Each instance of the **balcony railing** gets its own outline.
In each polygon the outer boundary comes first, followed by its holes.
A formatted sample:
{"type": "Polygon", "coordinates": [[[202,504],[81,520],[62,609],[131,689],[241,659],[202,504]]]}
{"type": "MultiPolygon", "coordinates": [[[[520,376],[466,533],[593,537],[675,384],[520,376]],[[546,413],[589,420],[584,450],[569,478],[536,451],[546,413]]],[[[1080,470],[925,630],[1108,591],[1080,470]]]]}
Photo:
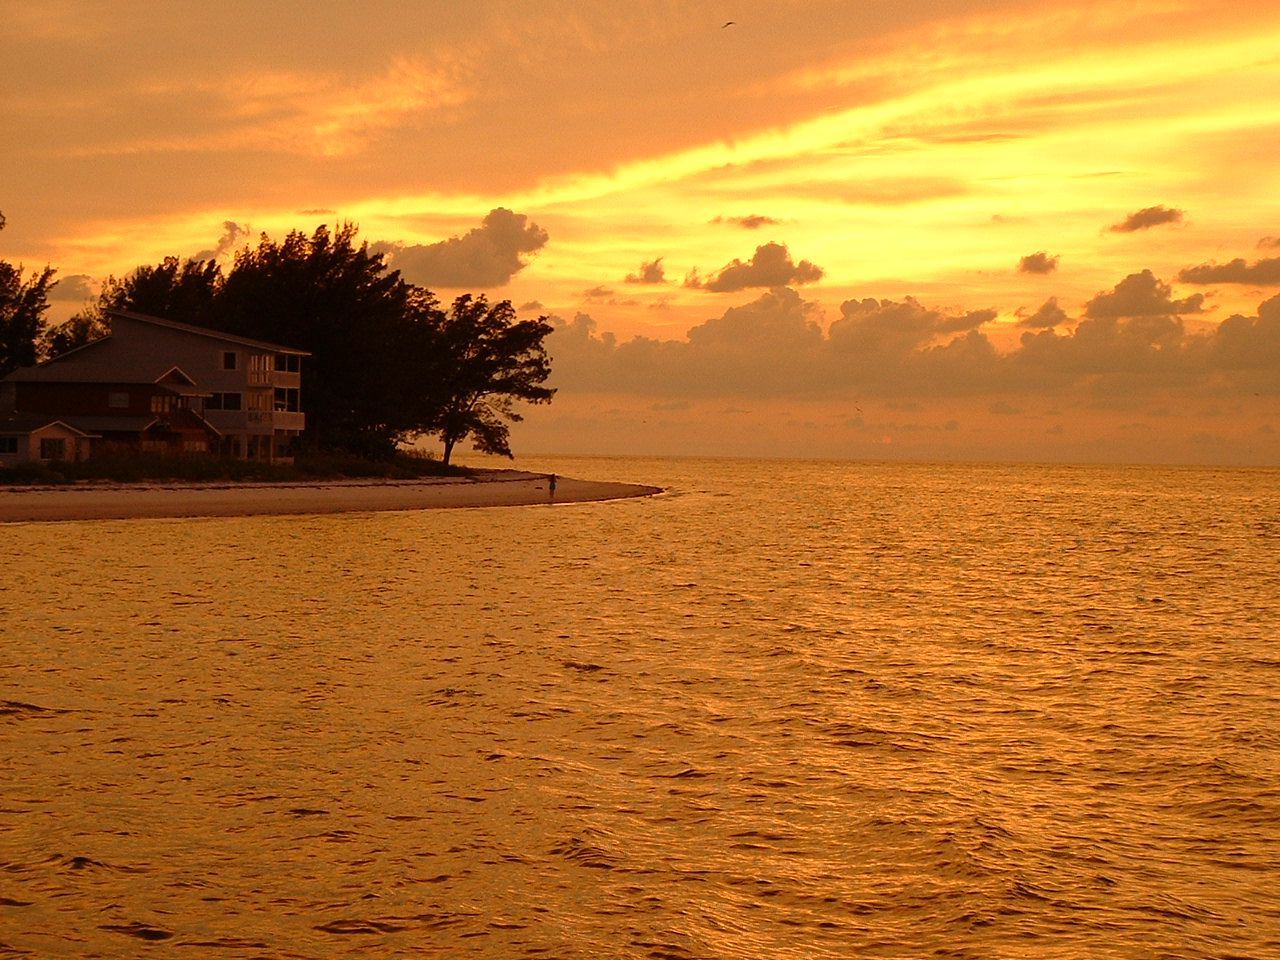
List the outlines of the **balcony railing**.
{"type": "Polygon", "coordinates": [[[278,370],[250,370],[246,372],[248,386],[300,387],[301,375],[295,371],[291,372],[278,370]]]}
{"type": "Polygon", "coordinates": [[[222,431],[247,431],[254,434],[263,434],[278,430],[303,430],[305,426],[305,413],[292,411],[267,411],[251,410],[229,411],[214,410],[205,412],[204,416],[214,427],[222,431]]]}
{"type": "Polygon", "coordinates": [[[246,424],[253,426],[266,427],[284,430],[300,430],[305,428],[305,414],[301,412],[287,411],[245,411],[246,424]]]}

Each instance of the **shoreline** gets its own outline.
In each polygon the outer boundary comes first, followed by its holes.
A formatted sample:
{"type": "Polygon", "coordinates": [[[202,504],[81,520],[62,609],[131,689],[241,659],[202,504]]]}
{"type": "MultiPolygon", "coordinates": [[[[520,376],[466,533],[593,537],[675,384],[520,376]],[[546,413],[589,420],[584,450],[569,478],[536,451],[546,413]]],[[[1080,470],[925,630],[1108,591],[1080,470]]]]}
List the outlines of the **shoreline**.
{"type": "Polygon", "coordinates": [[[356,513],[438,509],[547,505],[594,502],[650,496],[663,492],[662,488],[640,484],[579,480],[558,475],[554,498],[547,488],[547,474],[514,470],[478,470],[468,477],[435,477],[406,480],[374,479],[341,479],[271,483],[148,481],[137,483],[88,482],[54,487],[30,486],[0,488],[0,524],[105,520],[356,513]]]}

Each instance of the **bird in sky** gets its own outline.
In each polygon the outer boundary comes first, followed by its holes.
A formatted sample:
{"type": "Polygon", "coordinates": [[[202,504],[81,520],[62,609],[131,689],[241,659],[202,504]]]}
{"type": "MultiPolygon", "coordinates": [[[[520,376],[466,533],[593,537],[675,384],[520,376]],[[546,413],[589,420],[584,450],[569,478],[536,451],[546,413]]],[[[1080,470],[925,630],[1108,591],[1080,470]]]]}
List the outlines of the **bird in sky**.
{"type": "Polygon", "coordinates": [[[726,28],[732,25],[736,25],[736,21],[727,21],[722,25],[722,29],[726,28]]]}

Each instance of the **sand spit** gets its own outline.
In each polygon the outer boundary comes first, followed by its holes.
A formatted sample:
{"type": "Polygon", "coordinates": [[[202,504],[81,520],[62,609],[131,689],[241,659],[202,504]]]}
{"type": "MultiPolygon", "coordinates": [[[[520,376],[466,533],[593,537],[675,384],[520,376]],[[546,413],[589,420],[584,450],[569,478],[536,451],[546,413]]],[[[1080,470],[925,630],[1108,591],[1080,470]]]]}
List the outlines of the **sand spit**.
{"type": "Polygon", "coordinates": [[[635,484],[587,481],[558,476],[553,500],[546,475],[510,470],[478,470],[468,477],[427,478],[416,480],[323,480],[307,483],[199,483],[79,484],[57,487],[25,487],[0,488],[0,523],[85,520],[375,512],[444,508],[565,504],[648,496],[661,492],[661,488],[635,484]]]}

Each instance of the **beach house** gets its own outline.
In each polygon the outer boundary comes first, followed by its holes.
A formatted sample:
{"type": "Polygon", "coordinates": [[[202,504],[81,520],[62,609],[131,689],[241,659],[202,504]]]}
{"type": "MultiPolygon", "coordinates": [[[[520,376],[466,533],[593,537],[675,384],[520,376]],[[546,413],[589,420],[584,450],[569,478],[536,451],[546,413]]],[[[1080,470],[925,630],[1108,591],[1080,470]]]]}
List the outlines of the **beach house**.
{"type": "MultiPolygon", "coordinates": [[[[114,447],[160,452],[210,452],[238,458],[272,462],[290,459],[306,420],[301,405],[301,365],[308,352],[128,311],[109,311],[111,334],[34,367],[19,368],[0,382],[0,416],[41,415],[82,433],[91,453],[114,447]]],[[[43,448],[55,452],[56,443],[43,448]]]]}

